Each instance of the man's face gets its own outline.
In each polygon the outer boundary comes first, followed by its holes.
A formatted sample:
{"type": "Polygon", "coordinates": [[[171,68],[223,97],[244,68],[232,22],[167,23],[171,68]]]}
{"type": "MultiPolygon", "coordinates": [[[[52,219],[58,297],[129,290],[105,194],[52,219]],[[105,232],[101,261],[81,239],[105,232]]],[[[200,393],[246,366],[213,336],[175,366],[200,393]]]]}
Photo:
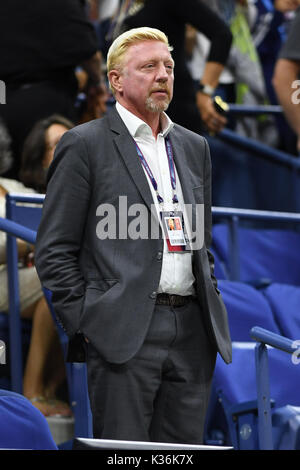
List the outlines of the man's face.
{"type": "Polygon", "coordinates": [[[125,56],[122,71],[118,78],[117,100],[135,114],[144,116],[150,113],[159,113],[166,110],[173,96],[174,68],[174,62],[168,49],[167,45],[159,41],[148,40],[148,41],[139,42],[130,46],[125,56]]]}

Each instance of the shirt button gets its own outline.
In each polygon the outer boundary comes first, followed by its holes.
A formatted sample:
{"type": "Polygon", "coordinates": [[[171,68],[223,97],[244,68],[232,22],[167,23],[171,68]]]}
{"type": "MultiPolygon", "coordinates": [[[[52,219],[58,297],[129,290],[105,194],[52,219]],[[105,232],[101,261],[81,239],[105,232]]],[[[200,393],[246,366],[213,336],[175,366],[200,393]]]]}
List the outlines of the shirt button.
{"type": "Polygon", "coordinates": [[[148,296],[152,299],[156,299],[157,293],[158,292],[153,291],[155,292],[153,292],[148,296]]]}
{"type": "Polygon", "coordinates": [[[162,260],[163,254],[162,252],[158,252],[157,255],[157,260],[160,261],[162,260]]]}

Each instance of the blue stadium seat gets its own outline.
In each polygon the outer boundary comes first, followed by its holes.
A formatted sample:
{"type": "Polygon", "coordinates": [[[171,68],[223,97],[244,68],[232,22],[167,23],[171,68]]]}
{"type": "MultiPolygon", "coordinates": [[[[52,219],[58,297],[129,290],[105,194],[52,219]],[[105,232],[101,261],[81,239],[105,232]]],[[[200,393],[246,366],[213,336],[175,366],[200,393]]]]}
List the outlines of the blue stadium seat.
{"type": "Polygon", "coordinates": [[[300,241],[300,233],[287,230],[253,230],[240,228],[240,235],[241,271],[241,280],[250,281],[254,279],[269,278],[273,282],[300,285],[300,272],[299,268],[300,258],[300,253],[299,249],[300,241]]]}
{"type": "MultiPolygon", "coordinates": [[[[245,282],[257,282],[267,279],[271,282],[283,283],[300,286],[300,272],[299,268],[300,262],[300,233],[291,230],[275,229],[254,229],[239,227],[238,232],[238,245],[234,248],[239,250],[239,261],[240,267],[239,280],[245,282]]],[[[225,224],[215,224],[213,227],[213,249],[218,255],[221,262],[230,270],[230,258],[229,227],[225,224]]]]}
{"type": "Polygon", "coordinates": [[[232,341],[250,341],[249,332],[253,325],[257,325],[275,332],[280,333],[276,323],[274,320],[272,311],[267,300],[261,292],[250,285],[241,282],[224,280],[218,280],[218,286],[227,309],[230,332],[232,341]]]}
{"type": "Polygon", "coordinates": [[[0,435],[0,449],[25,450],[56,450],[58,449],[53,439],[47,422],[45,418],[38,409],[31,404],[25,397],[17,393],[5,390],[0,390],[0,414],[1,418],[0,435]]]}
{"type": "MultiPolygon", "coordinates": [[[[219,436],[220,444],[233,445],[235,449],[244,450],[252,450],[259,449],[258,430],[258,413],[255,359],[255,343],[249,342],[233,342],[233,359],[231,364],[227,365],[218,357],[216,363],[213,385],[213,389],[208,420],[206,427],[206,441],[210,443],[212,438],[219,436]]],[[[268,348],[270,379],[270,391],[272,402],[272,426],[274,449],[299,449],[300,425],[300,399],[298,387],[294,386],[297,381],[297,373],[300,373],[285,352],[276,349],[268,348]],[[286,440],[288,435],[291,441],[286,440]]]]}
{"type": "MultiPolygon", "coordinates": [[[[255,342],[251,342],[249,332],[253,326],[257,325],[278,334],[284,334],[289,337],[295,337],[288,334],[298,321],[299,327],[299,314],[296,307],[293,314],[289,317],[284,307],[284,296],[280,298],[282,311],[281,323],[278,316],[274,315],[274,306],[277,302],[277,285],[269,286],[265,292],[256,289],[250,285],[240,282],[220,280],[218,284],[228,312],[229,325],[233,344],[233,362],[227,366],[220,357],[217,358],[206,428],[206,442],[233,446],[238,449],[259,449],[257,391],[255,357],[255,342]],[[273,305],[268,302],[272,296],[273,305]]],[[[285,352],[270,348],[269,353],[270,390],[273,403],[273,436],[275,448],[297,448],[300,433],[300,423],[297,408],[300,404],[300,398],[298,387],[293,386],[297,378],[297,373],[300,373],[285,352]],[[287,436],[291,436],[290,447],[287,447],[287,436]]],[[[291,303],[296,306],[300,289],[293,286],[286,286],[285,295],[289,292],[293,292],[291,303]]]]}
{"type": "Polygon", "coordinates": [[[263,290],[265,297],[268,302],[273,313],[274,319],[280,330],[282,335],[296,340],[300,340],[300,287],[284,284],[274,283],[263,290]]]}
{"type": "Polygon", "coordinates": [[[300,407],[298,407],[287,405],[279,409],[274,412],[272,422],[273,430],[274,448],[278,450],[300,450],[300,407]]]}
{"type": "MultiPolygon", "coordinates": [[[[254,354],[255,342],[233,342],[233,359],[231,364],[227,365],[218,357],[216,364],[215,383],[216,388],[222,390],[230,403],[235,404],[255,400],[257,396],[256,389],[255,366],[255,356],[254,354]]],[[[282,351],[272,348],[268,349],[269,358],[270,386],[271,398],[275,400],[276,407],[281,407],[287,404],[294,406],[300,406],[300,396],[298,387],[294,385],[297,380],[297,373],[300,374],[299,365],[298,369],[288,355],[282,351]]]]}

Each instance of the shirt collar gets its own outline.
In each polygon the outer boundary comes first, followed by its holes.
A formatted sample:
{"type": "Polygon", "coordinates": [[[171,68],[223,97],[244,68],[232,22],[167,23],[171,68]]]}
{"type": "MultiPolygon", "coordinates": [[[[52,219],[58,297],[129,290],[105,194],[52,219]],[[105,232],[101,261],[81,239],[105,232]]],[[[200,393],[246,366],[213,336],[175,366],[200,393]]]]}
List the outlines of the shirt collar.
{"type": "MultiPolygon", "coordinates": [[[[141,119],[128,110],[118,102],[116,102],[116,108],[121,118],[124,122],[129,132],[133,138],[137,137],[141,137],[147,135],[151,135],[152,137],[152,132],[150,126],[141,119]]],[[[161,115],[161,125],[162,129],[160,133],[158,134],[165,138],[173,127],[174,124],[164,111],[161,115]]]]}

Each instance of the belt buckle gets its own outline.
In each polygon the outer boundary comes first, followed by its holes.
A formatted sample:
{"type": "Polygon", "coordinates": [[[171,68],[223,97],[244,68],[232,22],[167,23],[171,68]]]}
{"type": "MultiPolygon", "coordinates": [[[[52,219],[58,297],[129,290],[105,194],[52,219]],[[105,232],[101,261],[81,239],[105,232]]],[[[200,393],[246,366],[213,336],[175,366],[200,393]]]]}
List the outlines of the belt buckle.
{"type": "Polygon", "coordinates": [[[170,305],[174,307],[178,304],[178,300],[176,295],[174,294],[170,294],[169,298],[170,302],[170,305]]]}

